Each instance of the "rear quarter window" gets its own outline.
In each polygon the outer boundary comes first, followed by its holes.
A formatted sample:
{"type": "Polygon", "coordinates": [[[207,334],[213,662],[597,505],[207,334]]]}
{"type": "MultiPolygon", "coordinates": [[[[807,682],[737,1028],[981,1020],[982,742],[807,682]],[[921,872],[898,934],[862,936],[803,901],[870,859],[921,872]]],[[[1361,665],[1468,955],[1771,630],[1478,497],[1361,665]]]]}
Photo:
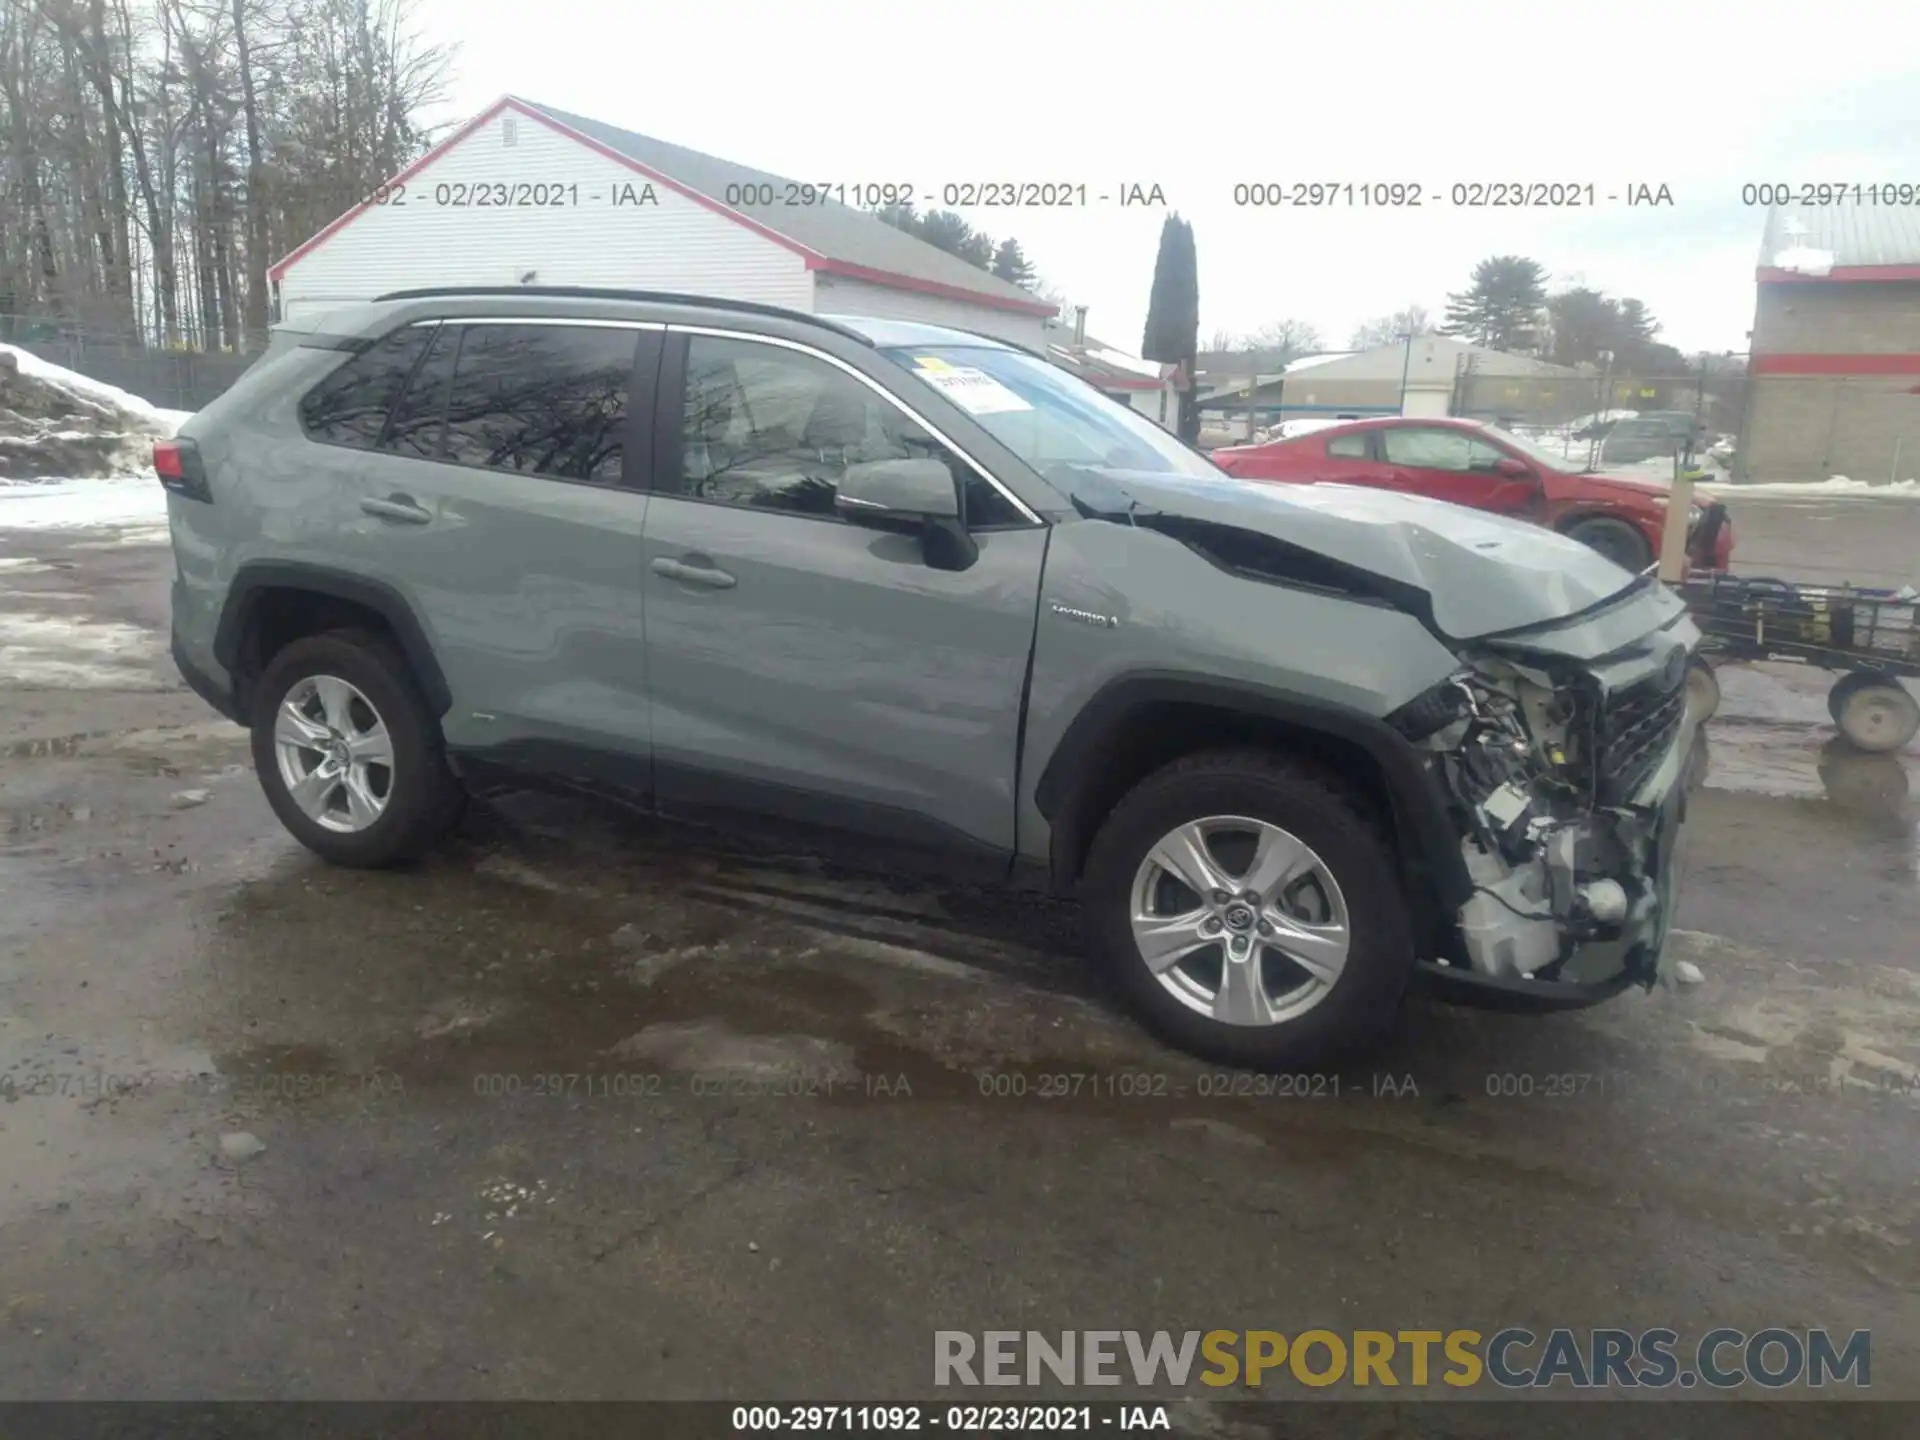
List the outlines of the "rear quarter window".
{"type": "Polygon", "coordinates": [[[1368,452],[1366,432],[1350,432],[1329,437],[1325,442],[1327,456],[1334,458],[1365,459],[1368,452]]]}
{"type": "Polygon", "coordinates": [[[392,406],[399,399],[434,333],[433,325],[403,327],[332,371],[302,397],[299,407],[301,425],[309,437],[317,441],[369,450],[377,444],[392,406]]]}

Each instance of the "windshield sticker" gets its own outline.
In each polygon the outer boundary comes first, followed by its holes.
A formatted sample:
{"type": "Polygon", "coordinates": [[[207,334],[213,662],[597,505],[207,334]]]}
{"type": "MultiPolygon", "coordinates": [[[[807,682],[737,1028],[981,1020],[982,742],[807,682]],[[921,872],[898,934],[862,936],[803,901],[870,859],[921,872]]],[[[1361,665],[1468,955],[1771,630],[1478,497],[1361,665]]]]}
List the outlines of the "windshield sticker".
{"type": "Polygon", "coordinates": [[[1032,406],[985,372],[968,367],[953,366],[932,357],[915,357],[920,376],[973,415],[1031,411],[1032,406]]]}

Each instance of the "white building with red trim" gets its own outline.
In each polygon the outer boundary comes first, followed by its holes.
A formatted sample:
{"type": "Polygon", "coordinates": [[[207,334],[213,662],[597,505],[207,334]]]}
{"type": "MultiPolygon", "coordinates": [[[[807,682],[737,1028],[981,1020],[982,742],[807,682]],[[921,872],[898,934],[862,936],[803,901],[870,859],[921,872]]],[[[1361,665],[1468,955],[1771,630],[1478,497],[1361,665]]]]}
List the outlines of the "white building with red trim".
{"type": "Polygon", "coordinates": [[[1858,201],[1815,207],[1780,206],[1769,212],[1757,276],[1755,321],[1750,341],[1750,388],[1736,465],[1737,478],[1761,482],[1826,478],[1838,474],[1869,482],[1920,477],[1920,206],[1892,203],[1900,197],[1862,194],[1858,201]]]}
{"type": "Polygon", "coordinates": [[[807,312],[868,315],[949,325],[994,336],[1040,351],[1059,333],[1048,324],[1058,307],[879,220],[865,208],[890,197],[822,175],[818,184],[795,182],[508,95],[492,105],[376,193],[270,267],[280,319],[297,319],[399,289],[438,285],[597,286],[691,293],[779,305],[807,312]]]}

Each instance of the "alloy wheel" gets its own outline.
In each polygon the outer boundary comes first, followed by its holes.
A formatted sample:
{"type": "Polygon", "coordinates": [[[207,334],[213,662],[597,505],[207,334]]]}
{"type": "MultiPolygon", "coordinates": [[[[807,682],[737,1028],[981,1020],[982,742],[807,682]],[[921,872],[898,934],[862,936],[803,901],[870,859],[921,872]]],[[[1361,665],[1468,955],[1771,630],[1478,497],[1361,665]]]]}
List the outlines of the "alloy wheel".
{"type": "Polygon", "coordinates": [[[1189,822],[1164,835],[1140,863],[1131,888],[1130,921],[1138,956],[1164,989],[1189,1009],[1231,1026],[1271,1026],[1294,1020],[1322,1002],[1340,979],[1352,944],[1346,901],[1327,863],[1300,839],[1270,822],[1221,815],[1189,822]]]}
{"type": "Polygon", "coordinates": [[[394,787],[394,745],[382,717],[360,689],[336,676],[322,675],[302,679],[289,690],[275,715],[274,742],[280,776],[293,802],[315,823],[336,833],[355,833],[369,828],[385,813],[394,787]]]}

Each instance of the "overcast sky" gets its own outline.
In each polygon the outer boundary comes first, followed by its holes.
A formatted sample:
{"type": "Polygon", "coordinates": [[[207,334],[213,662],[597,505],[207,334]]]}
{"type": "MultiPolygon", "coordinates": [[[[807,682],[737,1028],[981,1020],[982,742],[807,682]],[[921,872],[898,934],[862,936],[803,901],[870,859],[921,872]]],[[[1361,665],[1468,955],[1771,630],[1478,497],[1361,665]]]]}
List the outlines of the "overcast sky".
{"type": "MultiPolygon", "coordinates": [[[[924,190],[975,180],[1064,181],[1103,191],[1155,182],[1196,231],[1203,338],[1294,316],[1340,346],[1355,324],[1414,302],[1438,312],[1481,257],[1512,252],[1536,258],[1554,278],[1644,300],[1664,326],[1662,338],[1688,351],[1744,349],[1764,212],[1741,205],[1745,181],[1920,182],[1920,71],[1903,6],[1842,0],[1791,9],[1707,0],[1618,0],[1603,9],[1491,0],[1279,6],[1268,0],[1099,0],[697,0],[678,6],[582,0],[420,0],[418,21],[429,39],[458,43],[453,94],[434,120],[462,119],[509,92],[795,179],[910,182],[924,190]],[[1253,210],[1232,203],[1239,181],[1414,181],[1431,192],[1474,181],[1594,183],[1597,210],[1253,210]],[[1642,183],[1671,189],[1671,208],[1632,208],[1603,198],[1642,183]]],[[[1018,238],[1048,283],[1089,308],[1090,333],[1137,351],[1164,211],[1095,206],[1086,210],[969,212],[978,229],[1018,238]]]]}

